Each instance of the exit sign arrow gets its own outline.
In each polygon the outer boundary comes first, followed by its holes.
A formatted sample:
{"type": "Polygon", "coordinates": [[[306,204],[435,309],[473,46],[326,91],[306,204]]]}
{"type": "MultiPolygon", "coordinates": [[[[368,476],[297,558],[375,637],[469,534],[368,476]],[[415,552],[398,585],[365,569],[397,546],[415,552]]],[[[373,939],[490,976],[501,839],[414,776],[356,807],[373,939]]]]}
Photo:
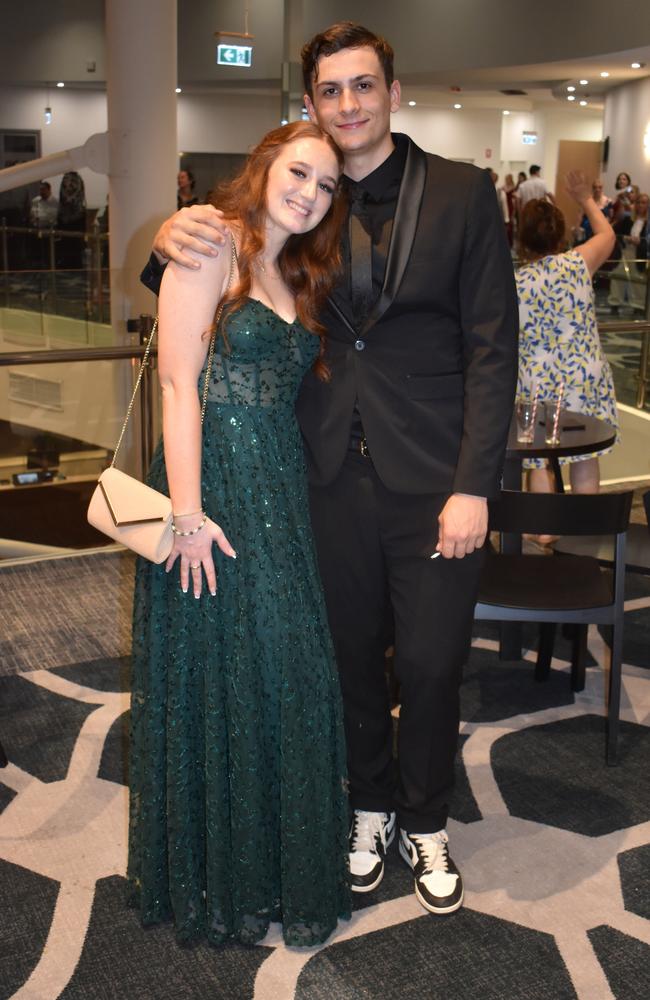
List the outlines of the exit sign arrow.
{"type": "Polygon", "coordinates": [[[217,64],[245,67],[250,67],[252,63],[252,46],[221,44],[217,45],[217,64]]]}

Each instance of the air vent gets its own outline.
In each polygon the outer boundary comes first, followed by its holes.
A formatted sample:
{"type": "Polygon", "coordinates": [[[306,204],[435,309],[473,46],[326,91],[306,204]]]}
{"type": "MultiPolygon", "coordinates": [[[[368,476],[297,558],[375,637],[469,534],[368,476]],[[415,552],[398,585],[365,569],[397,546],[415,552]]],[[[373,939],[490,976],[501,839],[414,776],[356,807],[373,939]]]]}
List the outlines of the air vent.
{"type": "Polygon", "coordinates": [[[503,94],[509,96],[527,96],[527,92],[523,90],[519,89],[505,89],[500,91],[503,94]]]}
{"type": "Polygon", "coordinates": [[[9,398],[12,401],[62,412],[61,389],[62,383],[58,381],[24,374],[16,372],[9,372],[9,398]]]}

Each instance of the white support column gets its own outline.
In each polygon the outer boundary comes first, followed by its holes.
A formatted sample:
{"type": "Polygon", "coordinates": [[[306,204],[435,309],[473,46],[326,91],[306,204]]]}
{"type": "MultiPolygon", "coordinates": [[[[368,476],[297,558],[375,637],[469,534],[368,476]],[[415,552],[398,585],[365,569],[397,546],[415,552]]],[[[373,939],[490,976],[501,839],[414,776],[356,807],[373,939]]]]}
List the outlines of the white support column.
{"type": "Polygon", "coordinates": [[[112,324],[117,344],[125,341],[126,319],[153,310],[152,295],[139,283],[139,274],[149,256],[152,238],[161,222],[175,209],[176,177],[178,160],[176,104],[177,66],[177,0],[106,0],[107,76],[108,120],[110,143],[109,203],[112,324]]]}

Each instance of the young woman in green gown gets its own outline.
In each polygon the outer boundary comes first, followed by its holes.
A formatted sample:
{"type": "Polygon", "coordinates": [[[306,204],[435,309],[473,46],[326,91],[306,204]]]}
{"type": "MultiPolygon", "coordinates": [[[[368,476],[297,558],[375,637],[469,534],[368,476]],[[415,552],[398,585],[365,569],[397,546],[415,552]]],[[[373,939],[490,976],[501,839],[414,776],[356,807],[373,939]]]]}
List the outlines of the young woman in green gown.
{"type": "Polygon", "coordinates": [[[230,228],[232,245],[194,270],[169,263],[163,277],[159,306],[159,369],[163,398],[163,439],[152,462],[149,484],[171,495],[174,518],[174,547],[166,566],[139,561],[135,588],[130,776],[131,800],[128,874],[143,924],[173,919],[180,941],[204,937],[215,944],[231,938],[253,943],[263,938],[271,921],[281,921],[287,945],[320,944],[349,912],[346,779],[339,686],[311,536],[301,438],[292,408],[301,380],[312,365],[326,379],[318,311],[338,271],[340,226],[346,210],[338,184],[342,157],[330,138],[312,123],[298,122],[270,132],[251,155],[241,175],[217,196],[230,228]],[[201,426],[201,407],[211,326],[221,298],[226,301],[208,382],[204,422],[201,426]]]}

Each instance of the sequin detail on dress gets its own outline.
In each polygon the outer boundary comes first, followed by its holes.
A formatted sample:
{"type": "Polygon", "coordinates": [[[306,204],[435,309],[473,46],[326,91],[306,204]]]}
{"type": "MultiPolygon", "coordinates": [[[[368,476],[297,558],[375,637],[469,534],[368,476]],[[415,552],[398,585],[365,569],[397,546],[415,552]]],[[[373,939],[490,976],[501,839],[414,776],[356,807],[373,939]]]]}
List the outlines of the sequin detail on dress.
{"type": "MultiPolygon", "coordinates": [[[[286,944],[309,946],[321,943],[350,911],[347,863],[347,800],[340,692],[311,536],[302,444],[293,409],[300,381],[315,359],[319,341],[298,323],[288,324],[263,304],[250,299],[227,323],[230,353],[215,352],[203,433],[202,485],[205,510],[220,524],[239,555],[233,561],[213,547],[218,576],[217,598],[204,593],[200,600],[181,592],[177,566],[167,576],[164,567],[138,561],[135,588],[130,776],[131,796],[128,874],[143,924],[173,919],[181,941],[204,937],[216,945],[231,937],[253,944],[264,937],[270,921],[282,921],[286,944]]],[[[163,453],[159,444],[148,480],[156,489],[167,490],[163,453]]]]}

